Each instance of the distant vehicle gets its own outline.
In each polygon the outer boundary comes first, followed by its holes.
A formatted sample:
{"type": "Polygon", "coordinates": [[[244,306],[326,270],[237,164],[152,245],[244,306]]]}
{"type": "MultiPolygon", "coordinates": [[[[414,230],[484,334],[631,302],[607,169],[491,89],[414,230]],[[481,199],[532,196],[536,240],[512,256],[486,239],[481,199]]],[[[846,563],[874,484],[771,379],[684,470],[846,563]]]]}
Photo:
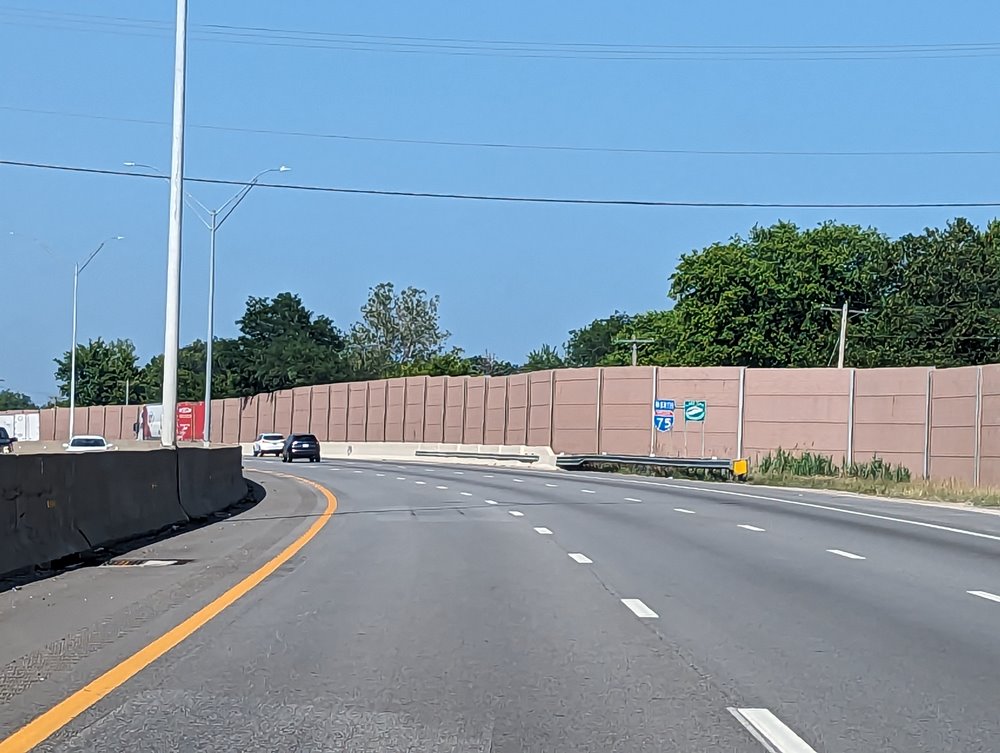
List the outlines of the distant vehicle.
{"type": "Polygon", "coordinates": [[[64,449],[70,452],[99,452],[112,450],[116,449],[114,445],[109,444],[104,437],[96,435],[82,435],[72,437],[69,442],[62,445],[64,449]]]}
{"type": "Polygon", "coordinates": [[[253,444],[253,457],[260,457],[268,454],[272,454],[276,457],[281,456],[284,447],[285,439],[284,435],[277,433],[261,433],[253,444]]]}
{"type": "Polygon", "coordinates": [[[310,462],[320,462],[320,452],[319,443],[315,436],[311,434],[290,434],[285,440],[281,453],[282,462],[291,462],[297,458],[308,458],[310,462]]]}
{"type": "Polygon", "coordinates": [[[18,441],[16,437],[10,435],[5,427],[0,427],[0,453],[5,454],[9,454],[14,452],[14,444],[18,441]]]}

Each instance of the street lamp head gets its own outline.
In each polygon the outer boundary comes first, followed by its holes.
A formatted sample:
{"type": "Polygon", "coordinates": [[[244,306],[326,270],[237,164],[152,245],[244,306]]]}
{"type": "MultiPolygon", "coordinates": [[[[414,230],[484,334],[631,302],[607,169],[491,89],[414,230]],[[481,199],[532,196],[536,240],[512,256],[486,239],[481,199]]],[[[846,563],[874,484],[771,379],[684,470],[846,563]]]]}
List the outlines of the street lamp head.
{"type": "Polygon", "coordinates": [[[131,167],[136,167],[137,163],[133,161],[127,161],[123,163],[124,166],[131,167]]]}
{"type": "Polygon", "coordinates": [[[119,236],[121,235],[112,237],[112,241],[113,240],[117,241],[124,240],[124,236],[119,236]]]}
{"type": "Polygon", "coordinates": [[[285,165],[281,165],[278,169],[279,172],[286,172],[291,170],[293,168],[289,168],[291,167],[285,165]]]}

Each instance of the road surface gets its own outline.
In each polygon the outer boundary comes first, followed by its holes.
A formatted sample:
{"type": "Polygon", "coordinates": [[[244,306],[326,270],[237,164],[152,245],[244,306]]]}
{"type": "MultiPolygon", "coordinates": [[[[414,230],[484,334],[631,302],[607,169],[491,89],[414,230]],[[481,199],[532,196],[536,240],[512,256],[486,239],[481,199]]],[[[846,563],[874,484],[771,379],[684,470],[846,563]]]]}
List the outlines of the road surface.
{"type": "Polygon", "coordinates": [[[146,547],[140,556],[191,560],[158,568],[88,568],[4,594],[5,645],[0,686],[16,687],[0,713],[3,735],[14,731],[105,670],[128,658],[320,523],[313,539],[255,588],[73,719],[50,714],[41,751],[468,751],[570,753],[625,751],[832,753],[983,753],[1000,749],[1000,515],[789,491],[524,470],[347,461],[287,465],[271,460],[248,460],[249,475],[269,490],[264,502],[230,520],[146,547]],[[273,472],[314,480],[337,495],[337,511],[327,519],[318,490],[273,472]],[[110,592],[129,605],[102,634],[110,592]],[[29,599],[52,592],[50,607],[29,599]]]}

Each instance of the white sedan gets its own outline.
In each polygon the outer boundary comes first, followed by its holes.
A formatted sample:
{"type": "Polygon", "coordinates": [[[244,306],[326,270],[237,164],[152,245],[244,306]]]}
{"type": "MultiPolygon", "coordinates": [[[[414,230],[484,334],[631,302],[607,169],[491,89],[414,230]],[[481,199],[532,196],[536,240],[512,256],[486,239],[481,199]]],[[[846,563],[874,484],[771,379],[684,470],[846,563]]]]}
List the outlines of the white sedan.
{"type": "Polygon", "coordinates": [[[279,433],[261,433],[253,444],[253,457],[260,457],[268,454],[272,454],[276,457],[281,455],[283,448],[285,439],[283,435],[279,433]]]}
{"type": "Polygon", "coordinates": [[[114,445],[108,443],[104,437],[97,435],[81,435],[72,437],[69,442],[62,445],[65,450],[69,452],[102,452],[116,449],[114,445]]]}

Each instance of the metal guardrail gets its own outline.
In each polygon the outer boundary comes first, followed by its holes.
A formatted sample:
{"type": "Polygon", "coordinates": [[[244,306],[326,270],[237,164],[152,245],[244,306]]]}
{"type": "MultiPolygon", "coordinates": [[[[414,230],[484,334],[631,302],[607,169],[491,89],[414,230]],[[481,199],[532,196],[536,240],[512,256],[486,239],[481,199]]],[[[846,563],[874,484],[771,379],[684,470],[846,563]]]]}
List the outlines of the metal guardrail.
{"type": "Polygon", "coordinates": [[[433,451],[417,450],[414,454],[419,457],[462,458],[493,460],[514,461],[528,463],[534,463],[540,460],[539,455],[529,454],[520,454],[456,451],[433,451]]]}
{"type": "Polygon", "coordinates": [[[568,469],[598,464],[628,465],[727,471],[737,478],[744,478],[748,472],[748,463],[747,459],[688,458],[595,454],[582,454],[578,455],[559,455],[556,459],[557,467],[568,469]]]}

